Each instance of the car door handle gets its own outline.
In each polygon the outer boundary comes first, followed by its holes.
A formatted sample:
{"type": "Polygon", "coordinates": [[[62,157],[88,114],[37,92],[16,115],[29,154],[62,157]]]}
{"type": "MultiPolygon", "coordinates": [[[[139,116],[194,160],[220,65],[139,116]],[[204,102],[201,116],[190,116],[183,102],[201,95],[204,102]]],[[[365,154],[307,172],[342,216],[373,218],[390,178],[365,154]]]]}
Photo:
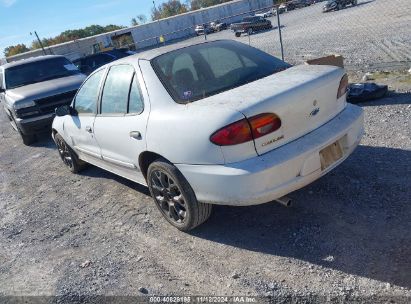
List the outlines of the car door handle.
{"type": "Polygon", "coordinates": [[[139,141],[142,137],[140,132],[138,131],[131,131],[129,134],[131,138],[138,139],[139,141]]]}
{"type": "Polygon", "coordinates": [[[87,132],[92,133],[93,132],[91,127],[90,126],[86,126],[85,129],[87,132]]]}

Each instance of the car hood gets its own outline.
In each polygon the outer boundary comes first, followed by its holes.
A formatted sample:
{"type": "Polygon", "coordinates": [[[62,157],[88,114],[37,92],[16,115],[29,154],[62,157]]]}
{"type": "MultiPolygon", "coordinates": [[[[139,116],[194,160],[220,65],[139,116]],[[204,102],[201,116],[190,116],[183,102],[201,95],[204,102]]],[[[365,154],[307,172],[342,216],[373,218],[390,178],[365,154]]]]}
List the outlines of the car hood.
{"type": "Polygon", "coordinates": [[[70,76],[54,79],[36,83],[24,86],[9,90],[7,90],[7,97],[15,102],[25,100],[33,100],[38,99],[73,90],[77,90],[85,79],[87,77],[82,74],[79,74],[70,76]]]}

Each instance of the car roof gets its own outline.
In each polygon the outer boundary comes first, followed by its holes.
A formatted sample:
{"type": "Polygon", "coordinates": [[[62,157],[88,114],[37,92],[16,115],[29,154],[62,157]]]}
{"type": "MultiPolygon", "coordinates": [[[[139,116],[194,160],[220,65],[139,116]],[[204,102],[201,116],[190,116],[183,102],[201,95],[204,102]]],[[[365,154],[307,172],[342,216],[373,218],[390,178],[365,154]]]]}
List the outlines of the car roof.
{"type": "Polygon", "coordinates": [[[42,61],[54,58],[65,58],[64,56],[60,55],[43,55],[45,56],[32,57],[27,59],[23,59],[16,61],[12,61],[14,62],[7,63],[1,66],[4,69],[9,69],[7,68],[23,65],[29,63],[42,61]]]}
{"type": "Polygon", "coordinates": [[[239,42],[232,40],[216,40],[212,41],[205,41],[193,43],[191,42],[184,42],[172,44],[173,45],[163,46],[158,48],[145,51],[120,59],[115,62],[126,62],[132,59],[140,59],[149,61],[157,57],[170,52],[181,49],[193,46],[205,44],[217,44],[220,42],[226,42],[234,44],[238,44],[239,42]]]}

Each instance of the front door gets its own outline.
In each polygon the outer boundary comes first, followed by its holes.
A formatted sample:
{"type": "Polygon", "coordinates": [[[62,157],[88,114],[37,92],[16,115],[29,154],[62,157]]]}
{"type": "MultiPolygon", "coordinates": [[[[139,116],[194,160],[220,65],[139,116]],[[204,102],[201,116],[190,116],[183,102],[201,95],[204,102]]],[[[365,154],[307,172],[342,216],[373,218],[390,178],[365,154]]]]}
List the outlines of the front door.
{"type": "Polygon", "coordinates": [[[64,123],[64,130],[67,139],[71,140],[71,145],[82,158],[87,158],[92,157],[97,158],[101,158],[101,152],[96,140],[94,132],[94,124],[97,111],[97,101],[99,98],[100,86],[105,70],[104,68],[91,75],[83,84],[79,90],[73,102],[73,107],[75,112],[74,115],[66,117],[64,123]]]}
{"type": "Polygon", "coordinates": [[[100,147],[103,160],[112,165],[117,166],[119,170],[130,169],[132,170],[128,173],[140,175],[140,172],[138,160],[140,153],[146,149],[145,132],[150,109],[148,101],[145,105],[140,85],[141,77],[135,70],[133,66],[126,64],[118,64],[110,67],[102,91],[100,109],[96,117],[94,124],[94,130],[97,141],[100,147]]]}

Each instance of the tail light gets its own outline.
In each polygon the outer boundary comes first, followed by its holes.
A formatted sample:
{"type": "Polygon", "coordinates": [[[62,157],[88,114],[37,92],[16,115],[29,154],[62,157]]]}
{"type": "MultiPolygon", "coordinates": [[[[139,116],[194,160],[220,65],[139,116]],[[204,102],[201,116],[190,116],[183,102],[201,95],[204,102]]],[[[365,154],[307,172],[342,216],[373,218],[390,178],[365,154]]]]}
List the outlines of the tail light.
{"type": "Polygon", "coordinates": [[[266,113],[251,117],[249,120],[251,127],[253,138],[256,139],[263,136],[273,132],[277,130],[281,127],[281,121],[279,117],[275,114],[271,113],[266,113]]]}
{"type": "Polygon", "coordinates": [[[271,113],[264,113],[252,117],[248,119],[243,119],[229,125],[228,125],[212,134],[210,138],[211,142],[217,145],[224,146],[240,144],[246,142],[253,140],[273,132],[277,130],[281,127],[281,121],[279,117],[275,114],[271,113]]]}
{"type": "Polygon", "coordinates": [[[342,78],[340,82],[340,84],[338,89],[337,98],[338,99],[344,95],[347,92],[348,88],[348,77],[346,73],[342,78]]]}

